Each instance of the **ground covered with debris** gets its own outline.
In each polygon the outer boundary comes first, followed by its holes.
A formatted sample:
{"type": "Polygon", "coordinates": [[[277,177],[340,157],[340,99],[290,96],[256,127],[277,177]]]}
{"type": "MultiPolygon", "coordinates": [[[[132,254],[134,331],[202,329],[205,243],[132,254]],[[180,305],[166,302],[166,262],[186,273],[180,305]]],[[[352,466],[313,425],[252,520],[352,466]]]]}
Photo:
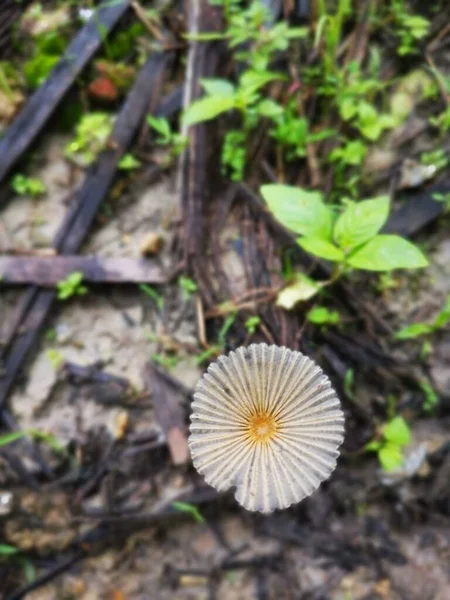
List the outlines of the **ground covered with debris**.
{"type": "Polygon", "coordinates": [[[450,61],[450,12],[446,2],[371,1],[223,2],[154,3],[125,0],[80,3],[4,1],[0,9],[0,599],[148,599],[445,600],[450,597],[450,61]],[[188,444],[190,406],[195,385],[212,360],[231,350],[257,342],[286,346],[311,356],[331,378],[345,413],[345,438],[336,470],[312,495],[293,507],[267,515],[245,511],[230,492],[217,492],[193,469],[188,444]]]}

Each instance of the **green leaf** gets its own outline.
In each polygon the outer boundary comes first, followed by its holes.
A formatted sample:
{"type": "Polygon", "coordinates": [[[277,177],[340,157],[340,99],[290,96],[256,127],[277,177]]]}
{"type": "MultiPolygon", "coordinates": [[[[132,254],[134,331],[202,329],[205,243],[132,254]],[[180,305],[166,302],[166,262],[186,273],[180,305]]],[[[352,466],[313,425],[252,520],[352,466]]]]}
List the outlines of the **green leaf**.
{"type": "Polygon", "coordinates": [[[188,107],[184,113],[182,120],[184,125],[188,126],[213,119],[222,113],[230,110],[235,107],[235,101],[234,97],[226,96],[209,96],[196,101],[188,107]]]}
{"type": "Polygon", "coordinates": [[[357,203],[353,202],[349,203],[344,211],[337,220],[334,228],[333,237],[340,247],[347,250],[364,243],[374,237],[382,227],[386,221],[389,213],[389,196],[381,196],[377,198],[365,200],[357,203]]]}
{"type": "Polygon", "coordinates": [[[433,328],[437,328],[436,329],[444,327],[450,320],[450,295],[448,295],[443,308],[438,315],[435,320],[433,324],[433,328]]]}
{"type": "Polygon", "coordinates": [[[266,71],[262,72],[258,71],[248,70],[241,75],[240,80],[240,87],[244,90],[246,94],[253,93],[263,87],[268,83],[274,80],[279,79],[286,79],[281,73],[266,71]]]}
{"type": "Polygon", "coordinates": [[[309,28],[307,27],[292,27],[287,30],[285,36],[286,34],[287,39],[298,39],[307,37],[309,33],[309,28]]]}
{"type": "Polygon", "coordinates": [[[336,311],[329,311],[326,307],[320,306],[316,306],[307,313],[306,316],[307,320],[312,323],[321,325],[326,324],[337,324],[340,319],[339,313],[336,311]]]}
{"type": "Polygon", "coordinates": [[[13,432],[0,436],[0,447],[5,446],[18,440],[23,438],[26,434],[24,431],[16,431],[18,432],[13,432]]]}
{"type": "Polygon", "coordinates": [[[10,545],[6,544],[0,544],[0,556],[7,556],[16,554],[20,552],[20,549],[10,545]]]}
{"type": "Polygon", "coordinates": [[[367,451],[375,451],[377,452],[382,446],[382,442],[375,440],[372,441],[366,444],[365,449],[367,451]]]}
{"type": "Polygon", "coordinates": [[[297,243],[306,251],[320,258],[336,262],[343,262],[345,257],[342,250],[331,243],[323,239],[311,237],[302,237],[297,240],[297,243]]]}
{"type": "Polygon", "coordinates": [[[147,123],[166,140],[170,139],[171,135],[171,129],[169,121],[163,117],[156,117],[152,115],[147,115],[147,123]]]}
{"type": "Polygon", "coordinates": [[[399,236],[393,235],[377,235],[360,248],[354,251],[347,259],[348,264],[355,268],[374,271],[386,271],[403,268],[408,269],[427,267],[428,263],[427,259],[415,245],[399,236]]]}
{"type": "Polygon", "coordinates": [[[318,238],[330,239],[331,235],[331,213],[327,206],[323,203],[323,198],[321,193],[316,191],[309,191],[291,186],[278,184],[268,184],[261,186],[260,191],[269,209],[280,222],[286,227],[300,234],[318,238]]]}
{"type": "Polygon", "coordinates": [[[233,84],[227,80],[218,78],[204,78],[200,79],[200,83],[207,94],[211,96],[227,96],[231,97],[235,92],[235,88],[233,84]]]}
{"type": "Polygon", "coordinates": [[[267,98],[261,101],[257,106],[257,110],[260,115],[269,118],[274,118],[278,117],[282,115],[284,111],[283,107],[271,99],[267,98]]]}
{"type": "Polygon", "coordinates": [[[304,275],[298,274],[296,282],[285,287],[279,293],[276,301],[276,305],[287,310],[291,310],[297,304],[302,301],[308,300],[318,293],[322,287],[320,283],[304,275]]]}
{"type": "Polygon", "coordinates": [[[138,168],[141,166],[141,162],[135,158],[132,154],[125,154],[119,162],[118,167],[121,170],[133,170],[138,168]]]}
{"type": "Polygon", "coordinates": [[[383,431],[383,435],[386,440],[401,446],[407,445],[410,441],[411,433],[410,435],[410,430],[405,420],[400,416],[396,416],[384,426],[383,431]]]}
{"type": "Polygon", "coordinates": [[[198,507],[192,504],[183,502],[175,502],[171,505],[178,511],[187,513],[191,515],[197,523],[204,523],[205,521],[198,508],[198,507]]]}
{"type": "Polygon", "coordinates": [[[405,340],[414,338],[429,334],[433,332],[433,326],[425,323],[415,323],[410,325],[403,328],[394,334],[394,339],[401,340],[405,340]]]}
{"type": "Polygon", "coordinates": [[[384,470],[389,471],[393,470],[401,466],[403,462],[403,457],[401,447],[396,444],[387,443],[378,451],[378,455],[381,465],[384,470]]]}

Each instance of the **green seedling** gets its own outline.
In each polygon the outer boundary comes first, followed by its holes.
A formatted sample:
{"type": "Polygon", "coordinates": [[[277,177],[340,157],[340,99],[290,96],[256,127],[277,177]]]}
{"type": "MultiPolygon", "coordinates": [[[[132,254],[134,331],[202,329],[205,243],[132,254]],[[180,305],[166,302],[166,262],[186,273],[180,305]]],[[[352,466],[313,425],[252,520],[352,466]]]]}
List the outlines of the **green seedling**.
{"type": "Polygon", "coordinates": [[[164,299],[162,295],[161,295],[148,284],[140,284],[139,289],[154,301],[159,311],[162,311],[164,308],[164,299]]]}
{"type": "Polygon", "coordinates": [[[400,56],[417,54],[418,50],[418,43],[429,35],[430,21],[419,15],[411,15],[404,0],[394,0],[390,6],[390,10],[394,18],[396,31],[395,32],[399,40],[399,45],[397,51],[400,56]]]}
{"type": "Polygon", "coordinates": [[[186,146],[188,141],[187,138],[179,133],[173,131],[168,120],[163,117],[156,117],[148,114],[147,118],[147,122],[150,126],[158,135],[156,139],[156,143],[167,148],[168,152],[167,156],[165,160],[166,164],[165,166],[170,166],[178,156],[182,153],[186,146]]]}
{"type": "Polygon", "coordinates": [[[112,117],[106,113],[100,112],[93,112],[82,116],[76,127],[75,139],[66,146],[66,153],[70,158],[81,161],[83,165],[88,165],[93,162],[99,153],[103,150],[112,131],[113,121],[112,117]]]}
{"type": "Polygon", "coordinates": [[[188,126],[211,120],[222,114],[233,110],[241,114],[242,126],[239,130],[233,129],[226,134],[222,153],[222,164],[224,169],[230,169],[231,178],[237,181],[242,179],[246,160],[246,143],[250,131],[254,129],[262,117],[267,116],[267,109],[268,99],[264,99],[260,92],[268,83],[277,79],[282,79],[284,75],[267,71],[263,72],[252,70],[246,70],[240,77],[237,86],[224,79],[202,79],[201,83],[207,95],[196,101],[188,107],[183,116],[183,125],[188,126]]]}
{"type": "Polygon", "coordinates": [[[200,512],[197,506],[190,503],[182,502],[174,502],[172,505],[175,510],[186,513],[190,514],[195,521],[200,524],[205,523],[205,519],[200,512]]]}
{"type": "Polygon", "coordinates": [[[198,286],[194,280],[188,277],[184,276],[180,276],[178,280],[178,284],[182,290],[185,298],[189,298],[198,291],[198,286]]]}
{"type": "Polygon", "coordinates": [[[256,332],[259,327],[261,320],[259,316],[255,315],[248,318],[245,322],[245,327],[247,331],[250,335],[252,335],[256,332]]]}
{"type": "Polygon", "coordinates": [[[51,363],[53,368],[57,371],[61,368],[65,361],[65,360],[61,353],[56,350],[51,348],[47,350],[47,357],[51,363]]]}
{"type": "Polygon", "coordinates": [[[350,399],[354,399],[354,393],[353,389],[354,383],[354,372],[353,368],[349,368],[346,372],[343,380],[344,390],[346,394],[350,399]]]}
{"type": "Polygon", "coordinates": [[[450,211],[450,193],[439,193],[435,192],[437,193],[432,194],[432,197],[435,201],[443,203],[445,212],[446,212],[450,211]]]}
{"type": "Polygon", "coordinates": [[[375,440],[366,445],[366,450],[376,452],[380,463],[382,467],[385,471],[391,471],[401,466],[403,462],[403,448],[409,444],[411,436],[410,430],[405,420],[400,416],[396,416],[384,425],[379,435],[380,439],[375,440]]]}
{"type": "Polygon", "coordinates": [[[326,326],[327,325],[337,325],[340,321],[340,314],[336,311],[331,311],[323,306],[316,306],[309,311],[306,315],[307,320],[313,324],[326,326]]]}
{"type": "Polygon", "coordinates": [[[0,447],[3,447],[26,437],[30,437],[44,442],[57,452],[65,452],[65,448],[61,445],[53,435],[39,430],[33,429],[23,431],[17,431],[1,435],[0,438],[0,447]]]}
{"type": "Polygon", "coordinates": [[[42,195],[46,193],[46,187],[44,183],[39,179],[26,176],[20,173],[14,175],[11,181],[11,186],[14,191],[19,195],[28,195],[33,197],[37,197],[42,195]]]}
{"type": "Polygon", "coordinates": [[[57,282],[57,289],[58,293],[57,296],[59,300],[66,300],[74,296],[81,296],[86,294],[89,290],[82,283],[84,276],[82,272],[73,272],[67,276],[64,280],[57,282]]]}
{"type": "Polygon", "coordinates": [[[438,405],[439,401],[439,397],[428,379],[424,378],[419,383],[420,388],[424,395],[425,399],[423,403],[423,407],[424,411],[428,413],[432,413],[438,405]]]}
{"type": "Polygon", "coordinates": [[[409,325],[403,328],[394,334],[394,338],[398,340],[408,340],[430,335],[443,328],[450,322],[450,295],[448,295],[443,307],[432,323],[419,322],[409,325]]]}
{"type": "MultiPolygon", "coordinates": [[[[246,152],[248,137],[263,119],[282,119],[283,108],[264,93],[263,89],[272,81],[285,79],[284,74],[270,71],[270,66],[277,53],[286,50],[292,40],[304,38],[309,34],[307,28],[293,28],[288,26],[286,22],[272,24],[270,14],[265,6],[258,0],[253,1],[245,10],[238,2],[233,0],[224,4],[226,24],[225,33],[201,34],[192,37],[203,40],[220,39],[227,40],[230,50],[239,47],[239,51],[235,52],[235,58],[245,66],[236,84],[223,79],[205,79],[201,82],[206,95],[189,106],[183,116],[184,127],[214,119],[223,114],[233,111],[240,116],[241,124],[238,128],[229,130],[225,136],[221,159],[223,171],[236,181],[242,180],[247,158],[246,152]]],[[[280,129],[276,135],[284,137],[280,129]]],[[[281,129],[284,123],[277,125],[281,129]]]]}
{"type": "Polygon", "coordinates": [[[138,160],[131,154],[128,153],[123,156],[119,162],[118,167],[121,170],[129,171],[131,170],[135,170],[141,167],[142,163],[138,160]]]}
{"type": "Polygon", "coordinates": [[[20,553],[20,549],[14,546],[6,544],[0,544],[0,557],[8,557],[20,553]]]}
{"type": "Polygon", "coordinates": [[[389,216],[389,197],[383,196],[357,202],[345,201],[344,206],[337,218],[333,209],[324,203],[322,192],[316,191],[309,191],[285,185],[269,184],[261,187],[260,191],[270,211],[284,226],[300,235],[297,242],[309,254],[337,263],[332,280],[353,269],[373,271],[387,271],[403,268],[409,269],[426,267],[429,263],[422,252],[412,243],[397,235],[378,234],[389,216]]]}
{"type": "Polygon", "coordinates": [[[50,31],[36,36],[34,40],[34,54],[23,66],[23,71],[27,84],[31,89],[35,89],[41,86],[46,80],[53,69],[60,60],[64,52],[67,45],[67,39],[57,31],[50,31]]]}

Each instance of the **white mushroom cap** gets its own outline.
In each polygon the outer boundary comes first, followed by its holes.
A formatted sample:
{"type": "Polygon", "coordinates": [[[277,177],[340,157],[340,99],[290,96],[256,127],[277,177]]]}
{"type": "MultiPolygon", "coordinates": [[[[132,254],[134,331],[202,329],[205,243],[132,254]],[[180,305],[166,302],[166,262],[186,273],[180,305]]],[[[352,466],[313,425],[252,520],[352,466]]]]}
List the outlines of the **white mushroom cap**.
{"type": "Polygon", "coordinates": [[[276,509],[286,508],[310,495],[334,470],[344,432],[344,418],[339,401],[328,379],[313,361],[299,352],[283,347],[254,344],[246,348],[242,347],[212,363],[197,385],[192,408],[189,444],[194,466],[204,477],[206,482],[221,492],[236,486],[236,500],[248,510],[269,513],[276,509]]]}

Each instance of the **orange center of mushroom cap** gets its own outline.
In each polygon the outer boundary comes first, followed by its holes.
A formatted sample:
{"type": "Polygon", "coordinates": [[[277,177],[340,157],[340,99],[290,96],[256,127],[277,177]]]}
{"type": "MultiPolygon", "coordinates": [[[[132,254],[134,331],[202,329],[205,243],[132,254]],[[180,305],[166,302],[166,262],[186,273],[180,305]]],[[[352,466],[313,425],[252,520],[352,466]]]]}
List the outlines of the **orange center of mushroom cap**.
{"type": "Polygon", "coordinates": [[[250,417],[248,425],[248,434],[252,441],[257,442],[267,442],[272,439],[278,429],[276,421],[272,415],[268,413],[258,413],[250,417]]]}

